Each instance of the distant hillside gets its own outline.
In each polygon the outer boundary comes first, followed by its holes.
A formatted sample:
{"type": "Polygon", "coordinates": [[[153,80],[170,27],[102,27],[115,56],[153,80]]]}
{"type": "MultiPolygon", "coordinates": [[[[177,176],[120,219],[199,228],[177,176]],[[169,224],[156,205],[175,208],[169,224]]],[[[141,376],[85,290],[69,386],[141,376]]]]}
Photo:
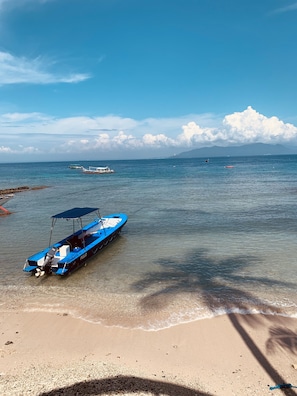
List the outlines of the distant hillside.
{"type": "Polygon", "coordinates": [[[195,149],[175,155],[174,158],[199,158],[234,156],[245,156],[268,155],[278,155],[297,154],[297,148],[287,148],[279,144],[274,145],[259,143],[238,146],[223,147],[217,146],[195,149]]]}

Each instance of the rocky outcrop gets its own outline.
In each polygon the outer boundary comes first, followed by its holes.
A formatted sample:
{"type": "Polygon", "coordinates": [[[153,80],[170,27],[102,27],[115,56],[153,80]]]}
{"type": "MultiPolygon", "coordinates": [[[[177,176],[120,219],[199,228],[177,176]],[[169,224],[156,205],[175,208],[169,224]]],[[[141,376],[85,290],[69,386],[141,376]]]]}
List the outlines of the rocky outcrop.
{"type": "Polygon", "coordinates": [[[4,189],[0,189],[0,195],[14,194],[15,193],[31,190],[37,190],[46,188],[49,186],[37,186],[33,187],[25,186],[20,186],[22,187],[10,188],[4,189]]]}

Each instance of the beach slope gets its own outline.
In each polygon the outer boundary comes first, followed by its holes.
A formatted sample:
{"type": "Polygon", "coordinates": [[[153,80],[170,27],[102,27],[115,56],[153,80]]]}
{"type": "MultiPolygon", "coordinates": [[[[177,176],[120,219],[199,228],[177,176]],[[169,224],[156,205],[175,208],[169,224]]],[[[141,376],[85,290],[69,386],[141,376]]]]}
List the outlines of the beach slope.
{"type": "Polygon", "coordinates": [[[270,387],[284,382],[297,385],[297,329],[297,320],[276,316],[248,315],[225,315],[211,319],[206,319],[157,331],[149,331],[104,326],[87,322],[64,314],[37,312],[1,312],[0,355],[0,392],[1,396],[22,395],[114,395],[118,394],[131,395],[219,395],[223,396],[240,395],[297,395],[296,389],[270,390],[270,387]]]}

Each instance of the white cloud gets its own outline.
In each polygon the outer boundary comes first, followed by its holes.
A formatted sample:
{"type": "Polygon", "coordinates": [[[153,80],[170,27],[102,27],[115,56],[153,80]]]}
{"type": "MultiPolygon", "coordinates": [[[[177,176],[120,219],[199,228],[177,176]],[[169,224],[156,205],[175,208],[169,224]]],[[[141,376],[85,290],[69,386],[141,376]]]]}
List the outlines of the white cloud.
{"type": "MultiPolygon", "coordinates": [[[[39,56],[32,58],[14,54],[8,51],[0,51],[0,85],[23,84],[39,84],[44,85],[61,83],[70,84],[82,82],[91,78],[91,75],[87,73],[79,73],[74,71],[66,72],[56,71],[59,64],[55,59],[49,59],[45,57],[39,56]]],[[[56,0],[0,0],[0,16],[1,18],[0,29],[4,30],[6,13],[17,8],[24,8],[28,5],[33,6],[42,5],[56,0]]]]}
{"type": "Polygon", "coordinates": [[[275,116],[268,118],[260,114],[251,107],[249,106],[246,110],[240,113],[239,112],[226,116],[222,124],[226,127],[226,139],[231,143],[251,143],[255,142],[272,143],[284,143],[296,139],[297,135],[297,129],[294,125],[287,123],[286,124],[275,116]]]}
{"type": "Polygon", "coordinates": [[[2,144],[0,153],[30,153],[34,154],[45,153],[51,153],[50,160],[56,155],[66,153],[76,155],[81,155],[85,158],[92,154],[96,153],[106,157],[129,158],[129,154],[138,152],[140,158],[142,153],[150,153],[150,156],[163,155],[170,150],[176,152],[193,148],[217,145],[225,146],[259,142],[276,144],[280,143],[297,145],[297,128],[293,125],[282,121],[275,117],[266,117],[249,106],[246,110],[227,115],[219,121],[216,116],[192,115],[174,119],[156,119],[137,120],[110,115],[103,117],[75,117],[58,119],[39,113],[11,113],[0,115],[0,140],[2,144]],[[206,126],[206,119],[212,127],[206,126]],[[200,119],[203,126],[198,124],[200,119]]]}
{"type": "Polygon", "coordinates": [[[10,147],[0,146],[0,153],[13,153],[13,151],[10,147]]]}
{"type": "Polygon", "coordinates": [[[283,13],[292,11],[296,11],[297,9],[297,2],[294,2],[294,3],[277,9],[272,12],[275,13],[283,13]]]}
{"type": "Polygon", "coordinates": [[[273,144],[294,142],[297,143],[297,129],[293,124],[285,123],[274,116],[269,118],[259,113],[250,106],[242,112],[238,112],[225,116],[220,126],[215,128],[202,128],[194,122],[189,123],[183,127],[183,133],[177,137],[180,143],[184,143],[189,147],[195,145],[205,146],[218,145],[226,146],[260,142],[273,144]]]}
{"type": "Polygon", "coordinates": [[[55,73],[48,71],[49,64],[51,65],[49,61],[40,57],[33,59],[28,59],[24,57],[17,57],[7,52],[0,51],[0,85],[17,84],[21,83],[40,84],[67,83],[77,83],[89,79],[91,75],[75,73],[65,74],[55,73]]]}
{"type": "Polygon", "coordinates": [[[42,4],[55,0],[0,0],[0,12],[5,10],[8,8],[14,8],[18,7],[23,6],[30,3],[37,3],[42,4]]]}
{"type": "Polygon", "coordinates": [[[193,121],[182,127],[183,133],[179,135],[177,139],[180,145],[184,145],[190,147],[196,144],[204,144],[208,145],[213,142],[216,141],[219,134],[215,128],[202,128],[193,121]]]}
{"type": "Polygon", "coordinates": [[[3,11],[4,10],[6,6],[13,4],[14,4],[16,3],[12,0],[13,1],[7,0],[0,0],[0,11],[3,11]]]}
{"type": "Polygon", "coordinates": [[[5,122],[21,122],[33,120],[34,121],[48,119],[40,113],[34,112],[36,113],[11,113],[3,114],[2,117],[2,121],[5,122]]]}
{"type": "Polygon", "coordinates": [[[41,153],[41,151],[37,148],[30,146],[32,147],[23,147],[22,145],[18,145],[16,149],[12,149],[11,147],[1,146],[0,147],[0,154],[28,154],[41,153]]]}
{"type": "Polygon", "coordinates": [[[176,144],[175,140],[168,137],[163,134],[159,134],[155,135],[151,134],[145,134],[142,139],[142,142],[144,146],[153,147],[159,148],[163,146],[176,146],[176,144]]]}

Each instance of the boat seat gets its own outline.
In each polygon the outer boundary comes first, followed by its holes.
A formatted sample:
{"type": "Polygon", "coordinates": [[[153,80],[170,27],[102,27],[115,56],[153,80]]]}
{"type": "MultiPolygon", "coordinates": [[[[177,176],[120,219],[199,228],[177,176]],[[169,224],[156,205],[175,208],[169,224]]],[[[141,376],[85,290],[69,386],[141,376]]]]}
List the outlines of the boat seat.
{"type": "Polygon", "coordinates": [[[74,236],[66,241],[66,242],[70,247],[71,251],[72,250],[76,247],[81,247],[79,248],[83,247],[83,240],[76,235],[74,236]]]}
{"type": "Polygon", "coordinates": [[[60,252],[60,258],[64,258],[65,257],[69,254],[70,250],[70,246],[68,245],[62,245],[59,250],[60,252]]]}
{"type": "Polygon", "coordinates": [[[73,246],[73,248],[77,247],[81,247],[82,241],[78,236],[75,236],[72,242],[73,246]]]}

